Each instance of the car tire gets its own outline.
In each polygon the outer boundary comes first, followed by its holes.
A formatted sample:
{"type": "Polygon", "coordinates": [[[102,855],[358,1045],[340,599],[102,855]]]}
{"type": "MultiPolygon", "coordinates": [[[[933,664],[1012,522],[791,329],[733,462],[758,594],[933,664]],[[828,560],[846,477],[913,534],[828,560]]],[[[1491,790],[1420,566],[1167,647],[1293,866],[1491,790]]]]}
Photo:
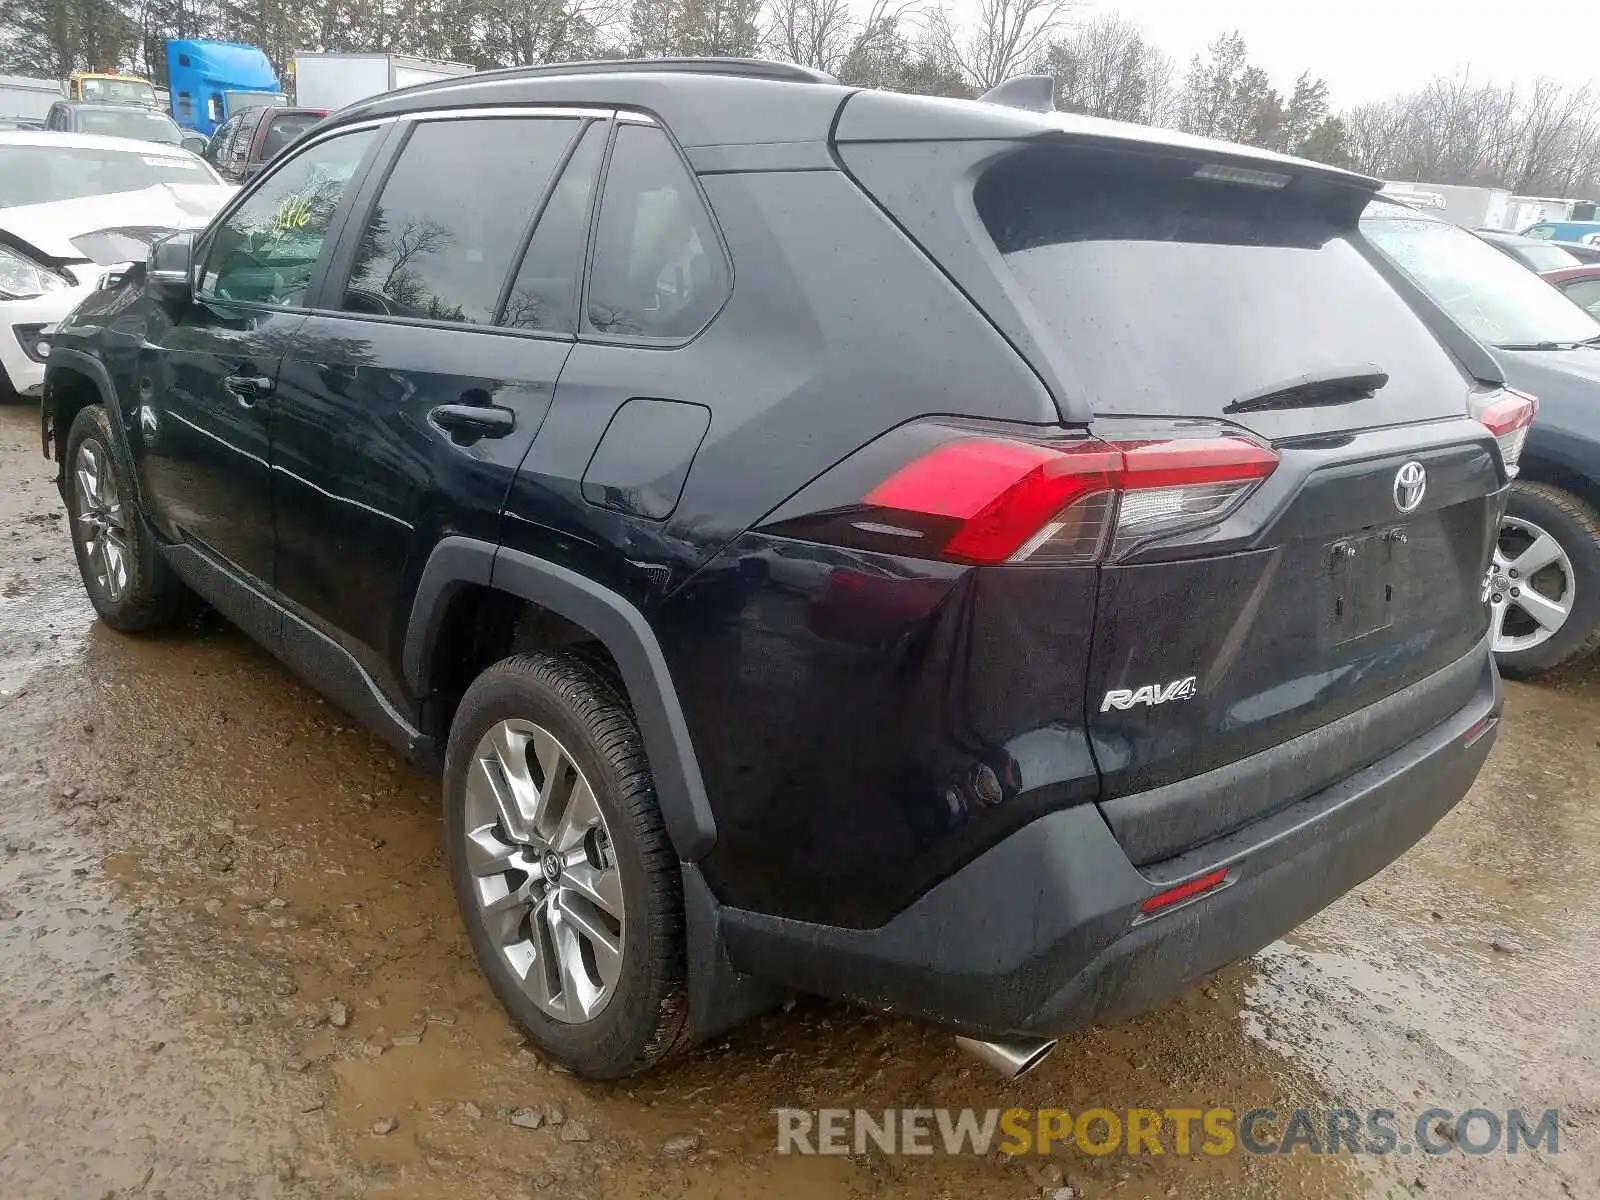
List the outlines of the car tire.
{"type": "Polygon", "coordinates": [[[580,1077],[615,1080],[644,1070],[681,1047],[686,1038],[685,938],[679,863],[667,837],[638,728],[625,701],[605,675],[573,654],[524,654],[501,661],[476,678],[461,701],[449,735],[444,776],[444,845],[452,883],[472,948],[498,999],[536,1045],[580,1077]]]}
{"type": "Polygon", "coordinates": [[[1600,648],[1600,515],[1587,501],[1561,488],[1542,483],[1518,482],[1513,486],[1497,543],[1490,598],[1497,665],[1505,676],[1521,678],[1540,674],[1600,648]],[[1530,573],[1516,568],[1530,561],[1540,564],[1530,573]]]}
{"type": "Polygon", "coordinates": [[[80,572],[91,603],[108,626],[125,633],[154,633],[177,626],[192,613],[194,597],[162,557],[155,537],[138,509],[131,467],[112,428],[111,419],[103,405],[90,405],[80,410],[71,424],[65,450],[65,497],[71,537],[80,572]]]}

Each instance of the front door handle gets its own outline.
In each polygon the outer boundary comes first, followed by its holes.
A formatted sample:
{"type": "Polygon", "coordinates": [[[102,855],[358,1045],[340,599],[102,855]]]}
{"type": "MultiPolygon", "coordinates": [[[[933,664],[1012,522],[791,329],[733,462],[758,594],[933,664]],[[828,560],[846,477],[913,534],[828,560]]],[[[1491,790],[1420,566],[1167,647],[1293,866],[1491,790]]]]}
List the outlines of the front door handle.
{"type": "Polygon", "coordinates": [[[498,438],[510,434],[515,427],[515,414],[509,409],[496,406],[457,404],[437,406],[429,412],[429,418],[438,427],[454,435],[460,435],[470,438],[498,438]]]}
{"type": "Polygon", "coordinates": [[[223,380],[224,387],[235,396],[242,407],[251,407],[272,392],[274,384],[271,378],[259,375],[234,374],[226,376],[223,380]]]}

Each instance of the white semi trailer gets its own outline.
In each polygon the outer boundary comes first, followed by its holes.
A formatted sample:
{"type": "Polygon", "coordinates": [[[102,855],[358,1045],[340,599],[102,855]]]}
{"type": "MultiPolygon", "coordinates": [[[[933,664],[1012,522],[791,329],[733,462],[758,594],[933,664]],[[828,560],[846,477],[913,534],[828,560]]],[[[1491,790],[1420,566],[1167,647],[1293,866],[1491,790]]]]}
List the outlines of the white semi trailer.
{"type": "Polygon", "coordinates": [[[466,64],[381,53],[300,53],[293,56],[294,102],[296,106],[331,112],[363,99],[399,88],[472,73],[476,68],[466,64]]]}
{"type": "Polygon", "coordinates": [[[48,113],[52,105],[64,97],[60,81],[13,75],[0,75],[0,117],[42,120],[48,113]]]}

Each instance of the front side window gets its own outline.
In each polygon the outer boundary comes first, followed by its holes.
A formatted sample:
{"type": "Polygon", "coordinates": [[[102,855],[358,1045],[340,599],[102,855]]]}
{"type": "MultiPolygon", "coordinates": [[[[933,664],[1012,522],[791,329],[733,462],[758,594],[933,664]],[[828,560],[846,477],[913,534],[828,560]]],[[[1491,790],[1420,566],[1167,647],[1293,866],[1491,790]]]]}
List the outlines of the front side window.
{"type": "Polygon", "coordinates": [[[1449,223],[1421,216],[1407,209],[1380,200],[1370,203],[1361,221],[1362,231],[1373,245],[1415,280],[1430,297],[1478,340],[1503,348],[1550,348],[1600,338],[1600,325],[1537,275],[1514,262],[1477,237],[1449,223]]]}
{"type": "Polygon", "coordinates": [[[219,162],[236,127],[234,121],[228,121],[218,128],[209,140],[203,157],[214,164],[219,162]]]}
{"type": "Polygon", "coordinates": [[[207,252],[199,290],[201,296],[295,307],[302,304],[333,217],[375,134],[373,130],[361,130],[325,140],[305,149],[272,174],[238,206],[216,230],[207,252]]]}
{"type": "Polygon", "coordinates": [[[710,217],[686,167],[663,131],[653,125],[623,124],[617,130],[598,216],[584,326],[596,333],[678,341],[695,335],[709,323],[728,295],[728,270],[710,217]]]}
{"type": "Polygon", "coordinates": [[[573,119],[485,118],[420,122],[414,127],[373,209],[357,249],[343,306],[349,312],[486,325],[493,321],[508,269],[546,186],[579,124],[573,119]]]}
{"type": "Polygon", "coordinates": [[[1523,236],[1544,240],[1554,239],[1555,226],[1546,224],[1532,226],[1523,232],[1523,236]]]}

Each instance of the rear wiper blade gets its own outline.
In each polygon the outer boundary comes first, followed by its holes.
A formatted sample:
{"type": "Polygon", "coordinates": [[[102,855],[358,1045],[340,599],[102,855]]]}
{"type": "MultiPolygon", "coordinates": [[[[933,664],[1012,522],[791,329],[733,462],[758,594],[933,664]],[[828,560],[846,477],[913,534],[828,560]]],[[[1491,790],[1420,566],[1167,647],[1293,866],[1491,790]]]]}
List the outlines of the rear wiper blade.
{"type": "Polygon", "coordinates": [[[1368,363],[1307,374],[1236,398],[1222,409],[1227,413],[1241,413],[1277,409],[1287,409],[1341,404],[1369,398],[1389,382],[1389,375],[1375,364],[1368,363]]]}

